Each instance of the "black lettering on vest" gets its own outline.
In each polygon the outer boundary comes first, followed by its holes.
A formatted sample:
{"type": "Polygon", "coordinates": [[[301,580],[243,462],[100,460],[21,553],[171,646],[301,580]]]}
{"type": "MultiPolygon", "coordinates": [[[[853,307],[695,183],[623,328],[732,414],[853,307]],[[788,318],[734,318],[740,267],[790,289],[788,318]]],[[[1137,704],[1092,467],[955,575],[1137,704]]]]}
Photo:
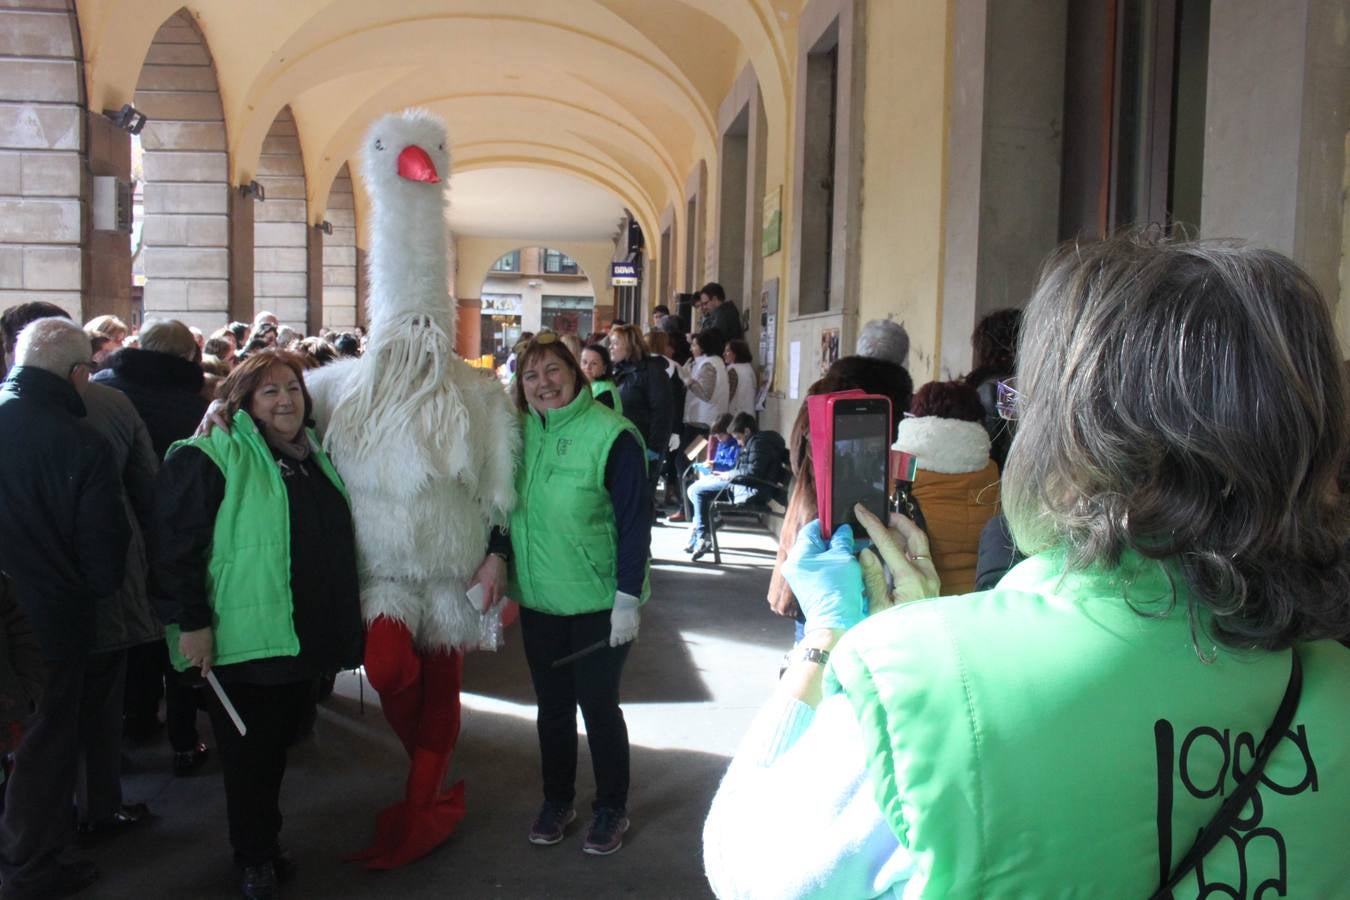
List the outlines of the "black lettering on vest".
{"type": "MultiPolygon", "coordinates": [[[[1216,797],[1226,796],[1251,770],[1260,738],[1245,731],[1237,733],[1203,725],[1188,731],[1177,745],[1174,724],[1161,718],[1153,725],[1157,766],[1157,822],[1160,879],[1170,876],[1172,865],[1173,818],[1176,806],[1175,784],[1178,779],[1192,799],[1207,800],[1217,810],[1216,797]]],[[[1248,803],[1211,854],[1211,869],[1222,853],[1231,853],[1235,866],[1237,884],[1207,879],[1203,859],[1196,870],[1199,898],[1228,897],[1237,900],[1259,900],[1266,895],[1285,897],[1288,891],[1287,847],[1284,837],[1276,828],[1261,823],[1264,815],[1263,789],[1285,796],[1318,791],[1318,777],[1305,725],[1298,725],[1282,737],[1281,749],[1287,757],[1289,745],[1297,748],[1304,763],[1303,775],[1295,785],[1278,784],[1270,771],[1264,772],[1248,803]]]]}

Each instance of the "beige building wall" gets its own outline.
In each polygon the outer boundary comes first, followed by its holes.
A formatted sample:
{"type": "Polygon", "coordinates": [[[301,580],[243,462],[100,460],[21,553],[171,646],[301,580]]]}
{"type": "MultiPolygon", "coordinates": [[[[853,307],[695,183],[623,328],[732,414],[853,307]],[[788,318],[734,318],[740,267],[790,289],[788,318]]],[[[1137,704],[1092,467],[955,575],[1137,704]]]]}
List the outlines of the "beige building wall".
{"type": "Polygon", "coordinates": [[[933,1],[919,4],[870,3],[867,27],[864,166],[861,235],[862,245],[858,321],[891,316],[903,321],[912,339],[908,365],[917,385],[937,375],[941,334],[948,47],[948,2],[933,1]]]}
{"type": "Polygon", "coordinates": [[[24,8],[0,9],[0,308],[32,300],[43,300],[60,306],[77,319],[86,319],[81,296],[84,269],[81,244],[85,234],[83,194],[85,127],[82,94],[81,53],[72,2],[51,0],[21,4],[24,8]]]}
{"type": "Polygon", "coordinates": [[[457,265],[455,292],[461,302],[476,301],[483,292],[483,284],[496,260],[513,250],[543,245],[566,254],[576,261],[590,279],[593,291],[577,291],[578,294],[593,294],[596,298],[597,306],[611,307],[613,294],[609,284],[609,266],[614,254],[614,245],[607,241],[585,242],[557,241],[541,241],[537,239],[456,237],[457,265]]]}
{"type": "Polygon", "coordinates": [[[286,107],[279,112],[263,143],[256,179],[263,186],[265,199],[254,206],[253,294],[256,311],[268,310],[276,314],[282,323],[306,332],[309,309],[308,258],[309,227],[307,221],[305,172],[297,130],[290,108],[286,107]]]}

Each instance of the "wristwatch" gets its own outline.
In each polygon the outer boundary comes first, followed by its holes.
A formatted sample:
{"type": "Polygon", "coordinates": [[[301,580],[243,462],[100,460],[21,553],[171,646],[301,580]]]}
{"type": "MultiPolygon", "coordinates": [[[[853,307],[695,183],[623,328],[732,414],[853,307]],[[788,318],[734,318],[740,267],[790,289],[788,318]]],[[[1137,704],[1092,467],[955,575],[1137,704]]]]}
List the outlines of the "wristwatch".
{"type": "Polygon", "coordinates": [[[823,665],[827,663],[830,655],[829,651],[813,647],[799,647],[794,651],[793,656],[794,660],[823,665]]]}

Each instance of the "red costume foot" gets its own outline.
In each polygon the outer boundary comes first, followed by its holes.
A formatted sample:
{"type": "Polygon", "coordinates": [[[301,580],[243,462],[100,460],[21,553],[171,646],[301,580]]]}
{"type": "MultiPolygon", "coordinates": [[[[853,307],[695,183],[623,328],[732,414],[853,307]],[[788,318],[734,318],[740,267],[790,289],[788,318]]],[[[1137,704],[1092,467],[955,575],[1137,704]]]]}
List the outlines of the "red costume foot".
{"type": "Polygon", "coordinates": [[[376,839],[370,847],[348,859],[367,862],[368,869],[385,870],[399,867],[428,853],[451,835],[465,814],[463,781],[442,793],[440,787],[449,764],[459,733],[462,656],[457,652],[436,651],[420,656],[405,624],[381,616],[371,623],[367,638],[366,670],[372,685],[380,694],[384,713],[410,755],[411,766],[404,799],[380,812],[376,822],[376,839]]]}

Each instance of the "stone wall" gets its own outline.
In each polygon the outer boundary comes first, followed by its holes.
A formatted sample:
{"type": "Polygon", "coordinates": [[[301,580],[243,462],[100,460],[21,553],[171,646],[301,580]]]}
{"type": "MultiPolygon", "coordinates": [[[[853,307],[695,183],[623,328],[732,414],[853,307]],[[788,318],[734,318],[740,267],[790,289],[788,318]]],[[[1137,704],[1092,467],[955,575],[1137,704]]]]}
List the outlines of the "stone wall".
{"type": "Polygon", "coordinates": [[[323,218],[332,225],[332,233],[324,236],[323,257],[323,317],[325,326],[340,330],[350,330],[357,325],[357,270],[356,217],[352,182],[348,166],[344,165],[338,172],[328,198],[328,205],[323,218]]]}
{"type": "Polygon", "coordinates": [[[284,323],[305,332],[308,319],[308,270],[307,261],[308,229],[304,167],[295,122],[289,107],[284,107],[276,117],[264,141],[256,180],[264,187],[266,199],[254,206],[254,304],[257,311],[270,310],[284,323]]]}
{"type": "Polygon", "coordinates": [[[135,104],[150,120],[141,135],[145,181],[143,249],[146,279],[144,305],[146,317],[172,317],[209,332],[225,323],[230,313],[230,194],[225,123],[211,54],[190,15],[181,11],[164,22],[149,49],[136,89],[135,104]]]}
{"type": "Polygon", "coordinates": [[[82,321],[86,318],[81,295],[84,270],[81,245],[85,227],[85,113],[82,107],[81,52],[73,0],[15,0],[0,8],[0,309],[35,299],[57,304],[82,321]]]}

